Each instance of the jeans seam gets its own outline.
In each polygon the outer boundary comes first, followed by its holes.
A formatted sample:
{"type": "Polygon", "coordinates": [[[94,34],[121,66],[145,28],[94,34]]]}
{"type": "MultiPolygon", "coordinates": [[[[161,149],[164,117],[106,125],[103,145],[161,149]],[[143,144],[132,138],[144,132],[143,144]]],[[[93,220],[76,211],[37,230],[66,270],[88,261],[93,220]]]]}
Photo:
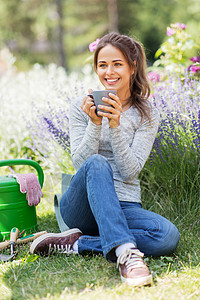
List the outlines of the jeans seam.
{"type": "MultiPolygon", "coordinates": [[[[156,219],[152,219],[150,220],[154,222],[155,225],[156,223],[156,229],[152,231],[153,230],[150,231],[152,236],[153,236],[160,231],[160,226],[159,221],[158,223],[156,219]]],[[[144,230],[144,234],[143,232],[144,235],[148,235],[149,230],[148,229],[144,230]]],[[[134,237],[135,235],[139,235],[142,233],[136,233],[138,232],[134,233],[134,237]]],[[[140,218],[136,219],[139,220],[140,220],[140,218]]],[[[133,229],[132,227],[131,229],[133,229]]],[[[142,218],[141,219],[142,221],[142,218]]]]}
{"type": "MultiPolygon", "coordinates": [[[[101,220],[98,210],[96,212],[98,219],[98,223],[97,221],[95,216],[94,216],[97,223],[98,227],[102,228],[101,220]]],[[[94,192],[92,188],[93,187],[90,187],[90,191],[94,200],[94,204],[96,207],[96,200],[94,196],[94,192]]],[[[105,236],[103,232],[102,233],[104,240],[105,238],[105,236]]],[[[91,209],[91,204],[90,207],[91,209]]],[[[88,200],[89,202],[89,199],[88,200]]]]}

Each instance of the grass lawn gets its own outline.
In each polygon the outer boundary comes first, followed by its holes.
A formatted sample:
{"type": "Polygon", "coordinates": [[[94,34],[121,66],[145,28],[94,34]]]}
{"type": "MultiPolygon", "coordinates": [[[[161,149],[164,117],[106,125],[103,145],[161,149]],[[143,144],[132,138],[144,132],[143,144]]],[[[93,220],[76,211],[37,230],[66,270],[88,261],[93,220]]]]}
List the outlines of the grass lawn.
{"type": "MultiPolygon", "coordinates": [[[[199,216],[188,216],[184,219],[179,216],[175,222],[181,234],[181,239],[178,247],[175,253],[171,257],[145,258],[147,264],[153,274],[154,280],[152,287],[132,288],[121,283],[120,277],[115,264],[108,263],[102,256],[78,256],[74,255],[70,256],[59,254],[45,258],[29,254],[29,244],[18,246],[18,254],[14,260],[6,263],[0,262],[0,300],[41,299],[129,299],[200,299],[200,220],[199,216]]],[[[46,230],[49,232],[59,232],[54,212],[53,203],[53,194],[46,194],[37,208],[39,231],[46,230]]]]}

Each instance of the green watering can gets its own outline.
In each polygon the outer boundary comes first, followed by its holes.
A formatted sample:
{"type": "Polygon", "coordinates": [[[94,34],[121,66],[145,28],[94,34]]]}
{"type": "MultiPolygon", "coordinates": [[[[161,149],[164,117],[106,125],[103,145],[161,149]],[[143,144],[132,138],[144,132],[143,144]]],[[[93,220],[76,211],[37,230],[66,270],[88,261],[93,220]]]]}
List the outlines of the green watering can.
{"type": "MultiPolygon", "coordinates": [[[[26,198],[26,194],[20,192],[20,187],[17,182],[16,178],[5,176],[0,176],[0,241],[9,238],[10,232],[13,227],[17,227],[21,231],[25,229],[27,233],[37,230],[37,221],[36,210],[35,206],[29,206],[26,198]]],[[[14,159],[12,160],[4,160],[0,161],[0,167],[6,166],[21,165],[29,165],[36,169],[38,175],[38,179],[42,189],[44,178],[44,174],[42,169],[38,163],[34,161],[26,159],[14,159]]]]}

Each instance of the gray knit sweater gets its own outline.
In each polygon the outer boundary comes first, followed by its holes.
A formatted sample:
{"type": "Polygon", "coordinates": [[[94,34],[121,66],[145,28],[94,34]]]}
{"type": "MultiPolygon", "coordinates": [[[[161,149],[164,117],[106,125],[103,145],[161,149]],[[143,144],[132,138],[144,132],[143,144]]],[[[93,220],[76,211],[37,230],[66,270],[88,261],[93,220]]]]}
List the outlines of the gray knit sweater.
{"type": "Polygon", "coordinates": [[[158,128],[159,120],[159,111],[151,104],[151,125],[146,118],[141,125],[140,123],[141,119],[140,114],[135,107],[131,107],[122,113],[120,119],[120,125],[114,129],[109,127],[107,118],[103,118],[102,125],[95,125],[90,119],[82,110],[80,106],[82,101],[83,97],[79,97],[71,102],[70,113],[70,137],[72,161],[76,171],[92,154],[99,154],[107,158],[112,168],[116,192],[120,201],[141,202],[140,182],[139,181],[138,176],[144,165],[151,151],[158,128]]]}

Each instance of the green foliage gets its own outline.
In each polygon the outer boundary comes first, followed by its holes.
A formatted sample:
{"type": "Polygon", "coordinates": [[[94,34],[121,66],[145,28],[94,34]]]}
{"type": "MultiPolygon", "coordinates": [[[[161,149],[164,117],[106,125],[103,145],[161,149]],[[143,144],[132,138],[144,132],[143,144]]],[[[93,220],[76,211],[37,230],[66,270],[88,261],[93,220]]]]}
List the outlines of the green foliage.
{"type": "Polygon", "coordinates": [[[192,215],[194,221],[200,217],[200,211],[198,202],[200,198],[200,171],[198,163],[193,165],[193,157],[186,157],[186,155],[181,158],[173,153],[173,157],[166,159],[168,155],[162,160],[157,160],[155,164],[151,165],[150,161],[148,161],[142,173],[141,179],[143,192],[143,202],[145,206],[169,218],[174,220],[177,218],[186,218],[192,215]]]}
{"type": "Polygon", "coordinates": [[[48,42],[51,37],[51,31],[55,26],[55,14],[53,17],[54,11],[53,0],[49,1],[48,0],[40,1],[41,0],[17,1],[15,0],[5,1],[0,0],[0,47],[8,47],[14,54],[17,58],[17,67],[27,70],[26,69],[31,67],[34,63],[39,62],[43,64],[55,60],[54,51],[51,44],[55,41],[48,42]]]}
{"type": "MultiPolygon", "coordinates": [[[[0,47],[8,47],[18,59],[16,65],[19,69],[28,70],[34,63],[47,64],[51,62],[61,65],[61,49],[64,54],[65,64],[69,70],[80,70],[89,54],[88,47],[90,43],[109,31],[109,25],[108,0],[97,0],[93,1],[85,0],[59,0],[55,1],[51,0],[34,0],[22,1],[10,0],[8,1],[0,0],[0,47]],[[61,16],[58,11],[58,2],[61,6],[61,16]],[[62,46],[60,43],[60,29],[61,30],[62,46]]],[[[144,45],[146,50],[149,66],[154,62],[154,54],[162,42],[166,27],[171,23],[180,22],[188,23],[193,22],[197,27],[199,10],[198,0],[188,1],[190,0],[171,0],[167,2],[164,0],[159,1],[155,0],[150,1],[142,0],[135,1],[129,0],[116,0],[118,7],[118,28],[121,33],[130,34],[136,36],[144,45]]]]}

